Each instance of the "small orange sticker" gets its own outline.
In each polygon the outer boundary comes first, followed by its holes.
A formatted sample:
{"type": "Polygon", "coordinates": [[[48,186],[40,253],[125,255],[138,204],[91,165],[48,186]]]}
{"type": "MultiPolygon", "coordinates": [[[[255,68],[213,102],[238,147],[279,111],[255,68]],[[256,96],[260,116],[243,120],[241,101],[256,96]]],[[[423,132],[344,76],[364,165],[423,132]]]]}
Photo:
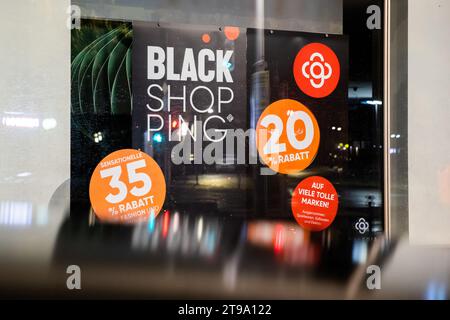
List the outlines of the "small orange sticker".
{"type": "Polygon", "coordinates": [[[224,32],[227,39],[232,41],[236,40],[239,37],[240,33],[240,29],[237,27],[230,26],[226,26],[224,29],[224,32]]]}
{"type": "Polygon", "coordinates": [[[285,174],[292,174],[303,170],[309,166],[313,161],[318,151],[320,140],[320,130],[316,119],[311,111],[305,106],[299,102],[289,99],[283,99],[275,102],[268,106],[261,115],[257,124],[256,130],[257,148],[262,161],[274,171],[285,174]]]}
{"type": "Polygon", "coordinates": [[[211,39],[209,34],[206,33],[202,35],[202,41],[207,44],[209,43],[211,39]]]}
{"type": "Polygon", "coordinates": [[[164,202],[166,194],[166,186],[163,173],[157,163],[147,154],[138,150],[130,149],[123,149],[112,153],[106,157],[98,164],[93,173],[90,182],[89,193],[91,204],[95,213],[100,220],[109,222],[126,223],[133,223],[147,220],[152,214],[155,218],[160,211],[164,202]]]}

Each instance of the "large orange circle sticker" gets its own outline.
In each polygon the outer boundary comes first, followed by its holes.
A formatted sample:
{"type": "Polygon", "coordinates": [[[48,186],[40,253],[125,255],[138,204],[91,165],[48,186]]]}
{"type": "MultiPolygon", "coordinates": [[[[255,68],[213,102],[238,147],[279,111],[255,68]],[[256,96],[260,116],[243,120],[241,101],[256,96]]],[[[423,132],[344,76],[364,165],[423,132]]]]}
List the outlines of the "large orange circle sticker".
{"type": "Polygon", "coordinates": [[[101,221],[124,223],[134,223],[147,220],[152,214],[155,218],[161,209],[165,199],[166,193],[166,186],[163,173],[157,163],[147,154],[138,150],[130,149],[123,149],[110,154],[99,163],[92,174],[90,182],[89,193],[91,204],[94,212],[101,221]]]}
{"type": "Polygon", "coordinates": [[[318,151],[320,140],[320,130],[316,119],[312,112],[305,106],[299,102],[289,99],[284,99],[275,102],[268,106],[261,115],[258,121],[256,129],[257,148],[262,161],[274,171],[285,174],[292,174],[303,170],[309,166],[313,161],[318,151]]]}
{"type": "Polygon", "coordinates": [[[335,219],[338,208],[338,195],[333,185],[325,178],[317,176],[313,176],[305,179],[298,184],[292,196],[291,205],[293,215],[299,225],[305,229],[312,231],[321,231],[329,227],[335,219]]]}
{"type": "Polygon", "coordinates": [[[297,55],[294,62],[293,69],[294,78],[299,88],[306,94],[314,98],[322,98],[331,94],[337,87],[340,77],[340,63],[334,51],[324,44],[318,43],[312,43],[302,48],[297,55]]]}

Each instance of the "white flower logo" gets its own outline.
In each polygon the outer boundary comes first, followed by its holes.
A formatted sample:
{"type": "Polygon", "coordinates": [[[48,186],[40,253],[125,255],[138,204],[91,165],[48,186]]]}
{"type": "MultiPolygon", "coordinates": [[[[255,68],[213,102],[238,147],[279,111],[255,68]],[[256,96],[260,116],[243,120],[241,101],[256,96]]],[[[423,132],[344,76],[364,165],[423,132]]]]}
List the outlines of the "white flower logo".
{"type": "Polygon", "coordinates": [[[355,223],[355,228],[360,234],[364,234],[368,231],[370,227],[368,222],[363,218],[360,218],[356,224],[355,223]]]}
{"type": "Polygon", "coordinates": [[[310,80],[310,83],[314,88],[319,89],[323,87],[325,80],[329,79],[332,75],[333,71],[329,63],[325,62],[323,55],[315,51],[310,57],[309,61],[305,62],[302,66],[302,72],[303,76],[310,80]],[[320,73],[315,73],[316,68],[320,70],[320,73]],[[327,69],[327,72],[324,71],[327,69]]]}

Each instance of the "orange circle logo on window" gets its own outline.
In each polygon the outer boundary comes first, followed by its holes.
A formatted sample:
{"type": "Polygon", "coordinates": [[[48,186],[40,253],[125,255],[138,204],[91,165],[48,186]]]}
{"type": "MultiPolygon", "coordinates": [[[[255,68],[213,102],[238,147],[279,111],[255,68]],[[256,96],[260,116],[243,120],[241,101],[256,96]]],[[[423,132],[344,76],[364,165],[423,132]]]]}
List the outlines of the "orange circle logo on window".
{"type": "Polygon", "coordinates": [[[327,46],[319,43],[311,43],[300,50],[295,59],[293,67],[293,72],[295,80],[299,88],[306,94],[314,98],[322,98],[331,94],[337,87],[340,77],[340,63],[334,51],[327,46]]]}
{"type": "Polygon", "coordinates": [[[338,195],[333,185],[327,179],[317,176],[310,177],[300,182],[294,191],[291,202],[292,212],[299,225],[305,229],[312,231],[321,231],[329,227],[335,219],[338,208],[338,195]]]}
{"type": "Polygon", "coordinates": [[[285,99],[274,102],[265,109],[258,121],[256,129],[257,148],[262,161],[275,172],[286,174],[296,173],[305,169],[312,163],[318,151],[320,140],[320,130],[316,119],[312,112],[305,106],[299,102],[289,99],[285,99]]]}
{"type": "Polygon", "coordinates": [[[227,39],[232,41],[236,40],[239,37],[240,33],[240,29],[237,27],[231,26],[227,26],[224,28],[224,32],[227,39]]]}
{"type": "Polygon", "coordinates": [[[109,222],[126,223],[133,223],[147,220],[152,214],[155,218],[160,211],[164,202],[166,193],[166,186],[163,173],[157,163],[147,154],[138,150],[130,149],[123,149],[112,153],[103,159],[97,166],[92,175],[89,188],[89,194],[92,207],[94,212],[100,220],[109,222]]]}

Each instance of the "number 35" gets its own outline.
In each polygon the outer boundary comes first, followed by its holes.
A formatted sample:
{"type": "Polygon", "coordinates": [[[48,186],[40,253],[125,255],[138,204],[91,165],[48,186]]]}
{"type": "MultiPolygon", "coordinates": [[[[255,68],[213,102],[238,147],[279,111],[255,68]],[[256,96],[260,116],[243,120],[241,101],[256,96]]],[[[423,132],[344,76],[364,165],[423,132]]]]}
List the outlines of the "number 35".
{"type": "MultiPolygon", "coordinates": [[[[135,170],[146,167],[146,163],[144,159],[142,159],[127,164],[126,166],[128,174],[128,180],[130,184],[132,183],[141,182],[144,184],[139,188],[135,186],[130,190],[131,194],[138,197],[146,194],[150,191],[152,186],[152,182],[149,176],[146,173],[138,172],[135,170]]],[[[116,194],[109,193],[105,199],[110,203],[114,204],[122,202],[127,196],[128,192],[127,184],[120,180],[122,172],[122,166],[116,166],[107,169],[101,170],[100,174],[102,178],[106,178],[111,177],[109,184],[110,187],[118,190],[118,193],[116,194]]]]}

